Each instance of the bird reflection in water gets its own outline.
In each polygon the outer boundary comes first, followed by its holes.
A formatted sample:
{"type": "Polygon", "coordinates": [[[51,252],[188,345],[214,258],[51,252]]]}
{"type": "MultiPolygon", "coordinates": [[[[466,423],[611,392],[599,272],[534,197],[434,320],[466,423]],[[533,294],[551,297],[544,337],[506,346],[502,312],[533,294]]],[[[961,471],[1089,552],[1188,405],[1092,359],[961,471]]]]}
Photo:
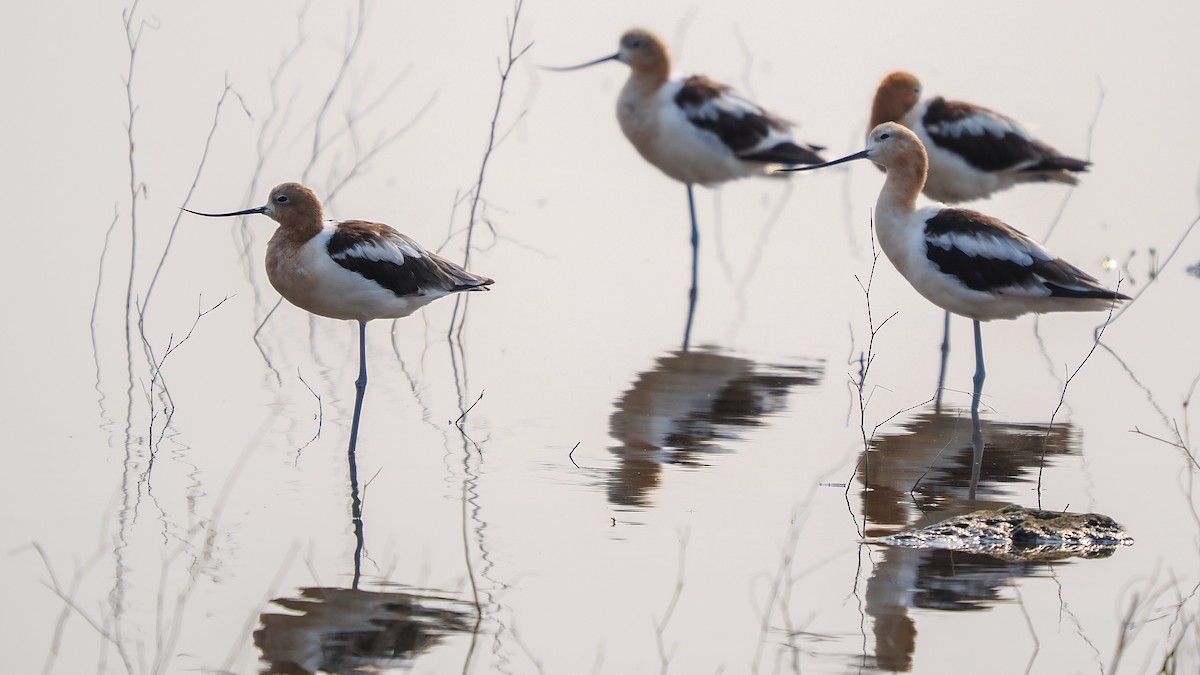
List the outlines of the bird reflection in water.
{"type": "MultiPolygon", "coordinates": [[[[1039,424],[988,423],[989,441],[979,485],[970,485],[974,452],[971,444],[972,424],[968,413],[922,411],[894,433],[879,435],[871,447],[869,474],[860,473],[859,480],[870,485],[862,493],[865,537],[879,537],[928,526],[952,517],[984,509],[1000,509],[1009,505],[1006,498],[1019,486],[1029,487],[1035,480],[1044,451],[1047,467],[1060,457],[1078,454],[1078,435],[1071,424],[1056,423],[1051,429],[1039,424]]],[[[866,612],[873,620],[876,668],[891,671],[911,670],[918,632],[910,608],[959,611],[985,609],[1003,600],[1002,592],[1015,578],[1049,573],[1049,563],[1032,560],[1004,560],[977,552],[891,547],[871,548],[874,567],[865,589],[866,612]]]]}
{"type": "Polygon", "coordinates": [[[923,526],[954,515],[1002,504],[1010,486],[1034,480],[1044,451],[1048,466],[1059,456],[1078,453],[1073,424],[1057,422],[1048,432],[1046,424],[987,422],[988,442],[981,474],[976,485],[972,484],[973,449],[971,444],[972,422],[968,413],[943,407],[942,413],[927,409],[918,413],[892,433],[881,433],[876,436],[859,478],[868,488],[863,494],[868,537],[887,534],[897,530],[923,526]],[[940,510],[919,523],[921,513],[913,514],[914,507],[928,511],[936,506],[940,510]],[[981,501],[973,501],[972,493],[981,501]]]}
{"type": "Polygon", "coordinates": [[[467,604],[445,596],[416,592],[378,592],[339,588],[306,588],[299,598],[276,598],[273,603],[289,613],[264,612],[260,617],[262,626],[253,633],[254,643],[261,653],[264,673],[275,675],[325,672],[346,673],[367,673],[411,664],[413,659],[441,642],[449,634],[471,632],[474,615],[467,604]]]}
{"type": "Polygon", "coordinates": [[[410,664],[413,658],[436,645],[448,634],[477,631],[476,613],[468,604],[444,595],[419,591],[393,592],[359,590],[365,546],[365,530],[355,451],[352,447],[348,455],[351,499],[351,526],[355,536],[352,588],[303,588],[300,598],[277,598],[272,602],[290,614],[264,612],[260,617],[261,627],[253,633],[254,642],[262,654],[263,672],[272,675],[295,675],[321,672],[366,673],[410,664]]]}
{"type": "Polygon", "coordinates": [[[610,435],[621,444],[610,449],[620,461],[608,479],[608,497],[612,504],[641,508],[649,507],[649,493],[659,484],[662,464],[696,467],[703,466],[702,454],[725,451],[722,442],[738,438],[738,429],[763,425],[765,418],[784,412],[788,393],[793,387],[819,384],[823,371],[821,364],[791,365],[767,365],[722,353],[715,347],[708,346],[690,350],[672,352],[658,358],[651,369],[642,373],[617,402],[610,420],[610,435]]]}

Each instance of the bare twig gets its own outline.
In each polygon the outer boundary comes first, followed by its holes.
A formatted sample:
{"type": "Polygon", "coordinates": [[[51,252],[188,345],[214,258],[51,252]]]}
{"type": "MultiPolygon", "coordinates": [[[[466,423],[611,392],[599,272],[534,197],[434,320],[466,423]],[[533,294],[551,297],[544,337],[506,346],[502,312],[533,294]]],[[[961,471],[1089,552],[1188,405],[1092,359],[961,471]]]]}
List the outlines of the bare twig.
{"type": "Polygon", "coordinates": [[[809,515],[808,507],[817,491],[822,485],[822,479],[828,475],[828,470],[811,484],[808,493],[802,502],[796,505],[790,518],[780,561],[768,594],[759,628],[759,635],[750,671],[753,675],[758,673],[764,647],[767,640],[775,605],[778,601],[788,637],[788,647],[793,651],[793,670],[798,671],[798,656],[792,640],[797,633],[791,622],[788,603],[788,597],[795,582],[825,562],[819,563],[808,570],[794,575],[792,570],[801,533],[809,515]]]}
{"type": "MultiPolygon", "coordinates": [[[[293,107],[294,93],[286,105],[281,105],[278,92],[282,74],[295,56],[299,53],[305,42],[304,27],[305,17],[312,1],[306,0],[296,17],[297,36],[295,41],[285,52],[273,69],[268,89],[270,94],[271,108],[262,120],[256,145],[256,162],[253,174],[245,196],[246,200],[258,197],[261,177],[268,156],[272,153],[281,136],[293,107]],[[268,133],[277,120],[273,135],[268,133]]],[[[240,247],[239,254],[248,279],[253,280],[254,265],[250,255],[250,248],[254,240],[251,229],[247,227],[247,217],[239,217],[240,247]]],[[[258,306],[256,293],[256,310],[258,306]]]]}
{"type": "MultiPolygon", "coordinates": [[[[89,559],[82,565],[78,565],[72,577],[69,588],[64,591],[44,549],[39,543],[35,542],[31,545],[40,557],[50,578],[50,588],[61,598],[74,598],[84,577],[101,559],[105,553],[105,536],[102,535],[98,547],[89,559]]],[[[64,602],[64,606],[56,623],[47,659],[43,667],[43,674],[51,673],[58,655],[64,630],[71,611],[73,607],[73,603],[64,602]]]]}
{"type": "MultiPolygon", "coordinates": [[[[389,135],[376,141],[371,147],[361,154],[356,153],[355,161],[337,183],[327,191],[326,200],[331,201],[335,198],[342,188],[359,175],[363,167],[377,154],[392,144],[419,122],[436,101],[437,97],[435,92],[410,121],[389,135]]],[[[347,120],[347,129],[352,128],[353,121],[347,120]]]]}
{"type": "Polygon", "coordinates": [[[297,372],[297,377],[299,380],[316,400],[318,405],[317,420],[317,428],[313,436],[302,446],[297,450],[296,459],[297,465],[299,460],[301,452],[319,438],[323,429],[323,404],[321,396],[304,380],[298,367],[297,372]]]}
{"type": "Polygon", "coordinates": [[[1200,373],[1198,373],[1191,383],[1183,399],[1182,403],[1184,422],[1184,433],[1182,441],[1186,445],[1190,444],[1190,424],[1189,409],[1192,398],[1200,382],[1200,373]]]}
{"type": "MultiPolygon", "coordinates": [[[[1085,156],[1091,160],[1094,132],[1105,100],[1106,90],[1102,82],[1097,80],[1099,95],[1092,118],[1089,124],[1085,156]]],[[[1075,191],[1075,187],[1073,185],[1067,192],[1061,203],[1057,213],[1042,240],[1043,244],[1048,243],[1063,215],[1075,191]]]]}
{"type": "MultiPolygon", "coordinates": [[[[1068,388],[1073,380],[1088,361],[1100,343],[1103,333],[1114,317],[1114,311],[1117,303],[1115,299],[1110,305],[1107,313],[1105,322],[1097,329],[1091,346],[1087,353],[1076,368],[1070,374],[1066,379],[1060,393],[1060,399],[1047,425],[1043,436],[1041,456],[1039,462],[1037,486],[1037,507],[1042,509],[1042,484],[1045,462],[1044,462],[1051,432],[1054,427],[1055,419],[1064,404],[1068,388]]],[[[1119,278],[1115,289],[1118,293],[1122,282],[1119,278]]]]}
{"type": "MultiPolygon", "coordinates": [[[[851,476],[847,481],[845,489],[847,496],[854,476],[858,472],[859,466],[863,466],[866,477],[865,482],[869,483],[869,460],[870,444],[875,431],[869,436],[866,430],[865,412],[870,400],[865,392],[866,384],[870,369],[875,359],[874,345],[876,337],[882,329],[897,313],[892,313],[876,327],[870,295],[877,265],[881,252],[877,247],[873,219],[873,215],[869,226],[872,257],[871,265],[866,284],[855,274],[855,278],[864,294],[868,324],[869,336],[866,350],[856,361],[859,365],[857,380],[852,373],[850,379],[855,388],[859,407],[859,423],[863,449],[863,460],[856,464],[851,476]]],[[[905,411],[897,412],[880,424],[885,423],[905,411]]]]}
{"type": "MultiPolygon", "coordinates": [[[[264,423],[253,435],[238,457],[225,480],[217,497],[212,513],[205,523],[197,529],[203,540],[201,548],[192,561],[186,583],[176,595],[170,625],[165,629],[160,625],[156,634],[156,652],[150,672],[155,675],[169,671],[171,662],[176,655],[176,645],[182,632],[186,606],[193,596],[199,582],[203,577],[203,571],[211,561],[217,538],[218,527],[236,481],[241,475],[250,457],[259,446],[268,425],[264,423]]],[[[163,561],[164,576],[169,562],[163,561]]],[[[160,590],[160,602],[164,593],[160,590]]]]}
{"type": "MultiPolygon", "coordinates": [[[[251,635],[254,631],[254,626],[260,619],[262,607],[272,598],[277,597],[279,587],[283,581],[285,574],[291,566],[299,548],[298,544],[293,543],[286,553],[269,585],[268,585],[259,602],[247,615],[238,634],[243,635],[251,635]]],[[[220,673],[233,673],[234,664],[247,644],[243,639],[233,644],[221,668],[220,673]]]]}
{"type": "Polygon", "coordinates": [[[140,0],[133,0],[132,4],[122,14],[128,53],[127,73],[122,79],[125,89],[128,117],[126,127],[130,204],[130,240],[129,267],[125,303],[125,335],[127,364],[130,391],[133,385],[132,334],[134,303],[133,289],[135,278],[137,254],[137,221],[139,197],[145,196],[146,186],[140,180],[136,170],[135,139],[135,123],[139,107],[135,102],[133,90],[135,69],[138,49],[144,29],[148,27],[155,29],[156,25],[144,20],[134,20],[140,0]]]}
{"type": "MultiPolygon", "coordinates": [[[[770,235],[777,223],[781,221],[785,208],[789,202],[794,190],[793,182],[787,181],[779,198],[775,203],[759,231],[755,246],[748,261],[744,272],[738,280],[729,279],[735,285],[738,302],[738,319],[744,318],[747,304],[747,288],[760,266],[761,260],[766,250],[770,235]]],[[[726,247],[718,247],[718,254],[724,259],[726,247]]],[[[728,269],[728,263],[724,261],[723,265],[728,269]]],[[[727,269],[727,277],[731,275],[727,269]]]]}
{"type": "Polygon", "coordinates": [[[283,297],[279,297],[274,305],[266,314],[260,322],[252,335],[252,340],[267,366],[275,376],[277,384],[282,385],[282,380],[280,372],[275,368],[266,351],[259,339],[259,335],[266,323],[281,305],[283,301],[283,297]]]}
{"type": "MultiPolygon", "coordinates": [[[[291,113],[296,107],[294,103],[298,92],[294,89],[286,104],[280,104],[279,89],[283,74],[296,55],[300,52],[306,40],[304,29],[305,18],[312,0],[306,0],[296,16],[296,40],[285,52],[272,70],[269,86],[271,107],[268,113],[262,118],[256,143],[256,164],[243,201],[260,198],[260,185],[267,158],[272,154],[284,131],[291,113]]],[[[256,316],[261,311],[262,293],[256,279],[257,262],[252,258],[251,249],[255,241],[254,230],[248,224],[249,219],[244,216],[237,218],[237,244],[246,279],[250,282],[254,290],[254,309],[256,316]]],[[[274,368],[262,347],[257,340],[258,331],[274,311],[273,307],[261,321],[255,333],[255,343],[280,387],[282,383],[281,374],[274,368]]]]}
{"type": "Polygon", "coordinates": [[[689,533],[685,530],[679,535],[679,554],[676,581],[672,594],[662,618],[655,622],[656,643],[660,659],[660,673],[666,675],[671,655],[667,651],[664,644],[664,634],[684,589],[684,577],[686,558],[686,550],[689,537],[689,533]]]}
{"type": "Polygon", "coordinates": [[[533,663],[538,674],[541,675],[545,672],[541,662],[532,652],[520,637],[520,635],[515,624],[511,628],[512,635],[517,644],[528,659],[533,663]]]}
{"type": "Polygon", "coordinates": [[[463,429],[463,423],[467,414],[481,401],[485,393],[481,391],[480,395],[477,398],[467,409],[463,411],[457,419],[453,423],[462,433],[463,429]]]}
{"type": "Polygon", "coordinates": [[[1121,629],[1114,650],[1114,655],[1107,672],[1114,673],[1118,672],[1120,662],[1126,648],[1139,631],[1135,617],[1138,608],[1141,603],[1138,594],[1134,593],[1129,602],[1128,607],[1123,617],[1120,625],[1121,629]]]}
{"type": "MultiPolygon", "coordinates": [[[[251,117],[250,112],[241,96],[226,79],[222,92],[214,108],[212,123],[204,143],[194,176],[182,203],[184,207],[188,205],[196,189],[207,162],[212,143],[217,131],[222,109],[228,97],[232,94],[237,100],[247,118],[251,117]]],[[[150,305],[152,294],[170,251],[180,223],[183,211],[179,210],[176,215],[156,268],[146,289],[142,305],[142,316],[146,312],[150,305]]],[[[139,316],[139,330],[144,331],[144,327],[139,316]]]]}
{"type": "Polygon", "coordinates": [[[313,138],[311,155],[307,164],[302,172],[302,181],[307,184],[312,170],[321,154],[322,144],[321,134],[323,121],[329,109],[345,78],[354,55],[359,47],[366,23],[367,7],[366,0],[358,0],[358,14],[353,35],[350,40],[340,64],[339,69],[313,122],[313,138]]]}
{"type": "MultiPolygon", "coordinates": [[[[1105,326],[1118,320],[1129,308],[1133,306],[1142,295],[1153,286],[1161,275],[1156,273],[1137,293],[1108,319],[1105,322],[1105,326]]],[[[1183,243],[1200,221],[1200,213],[1186,228],[1162,263],[1156,268],[1160,272],[1167,266],[1179,251],[1183,243]]]]}
{"type": "Polygon", "coordinates": [[[1141,430],[1135,426],[1135,427],[1131,432],[1137,434],[1182,450],[1186,450],[1187,446],[1182,443],[1174,441],[1150,434],[1141,430]]]}
{"type": "MultiPolygon", "coordinates": [[[[202,309],[202,297],[198,299],[197,315],[185,336],[177,342],[174,342],[174,334],[169,335],[167,346],[162,356],[157,362],[152,364],[151,378],[149,384],[149,391],[151,411],[148,434],[148,439],[153,439],[153,428],[156,415],[153,403],[153,392],[157,383],[162,383],[162,389],[166,391],[166,384],[162,374],[162,368],[168,357],[191,338],[201,319],[224,304],[232,296],[225,296],[222,300],[207,309],[202,309]]],[[[164,429],[169,422],[175,407],[172,405],[166,410],[167,418],[164,424],[164,429]]],[[[139,323],[144,310],[144,306],[139,313],[139,323]]],[[[151,450],[151,459],[155,452],[151,450]]]]}
{"type": "Polygon", "coordinates": [[[56,584],[47,586],[53,592],[71,609],[77,614],[101,637],[115,647],[125,666],[127,672],[132,675],[135,671],[127,650],[115,631],[111,631],[103,624],[91,616],[70,597],[65,594],[56,584]]]}
{"type": "Polygon", "coordinates": [[[343,113],[346,119],[345,124],[331,134],[320,144],[319,153],[324,153],[345,135],[353,133],[356,123],[363,119],[388,99],[393,92],[412,70],[412,66],[407,66],[387,84],[373,100],[360,107],[352,107],[343,113]]]}
{"type": "MultiPolygon", "coordinates": [[[[499,64],[499,83],[495,105],[489,127],[488,140],[481,161],[476,181],[472,191],[471,205],[469,210],[463,266],[468,268],[472,250],[472,241],[477,220],[477,212],[482,199],[483,190],[488,164],[497,144],[497,131],[502,110],[506,86],[512,73],[514,65],[532,46],[532,42],[518,49],[516,45],[516,35],[524,0],[514,0],[512,21],[506,21],[507,33],[506,60],[499,64]]],[[[460,303],[466,304],[462,293],[456,296],[448,337],[461,333],[465,323],[465,306],[463,306],[463,321],[458,321],[460,303]]]]}
{"type": "MultiPolygon", "coordinates": [[[[431,96],[410,120],[397,129],[380,133],[371,144],[362,142],[359,136],[359,123],[391,97],[407,73],[407,68],[389,82],[362,106],[351,97],[349,109],[344,112],[344,123],[333,125],[328,118],[347,86],[357,54],[364,42],[366,25],[372,7],[368,0],[359,0],[349,22],[349,30],[338,70],[325,92],[315,115],[302,128],[301,137],[311,129],[311,143],[308,160],[301,174],[302,182],[313,184],[318,167],[332,153],[333,161],[326,174],[324,200],[327,205],[337,198],[342,190],[364,174],[371,161],[392,145],[422,119],[436,100],[436,93],[431,96]],[[348,166],[340,168],[338,160],[346,146],[351,159],[348,166]]],[[[265,162],[279,141],[292,108],[291,101],[281,105],[279,93],[283,72],[305,44],[304,23],[309,5],[307,1],[297,17],[297,38],[276,66],[271,78],[271,109],[261,126],[257,147],[258,156],[251,192],[256,191],[265,162]]],[[[280,304],[281,298],[262,318],[254,332],[254,342],[279,384],[282,379],[259,339],[259,335],[280,304]]],[[[253,240],[243,221],[241,249],[249,270],[249,249],[253,240]]],[[[256,295],[256,311],[259,306],[256,295]]]]}

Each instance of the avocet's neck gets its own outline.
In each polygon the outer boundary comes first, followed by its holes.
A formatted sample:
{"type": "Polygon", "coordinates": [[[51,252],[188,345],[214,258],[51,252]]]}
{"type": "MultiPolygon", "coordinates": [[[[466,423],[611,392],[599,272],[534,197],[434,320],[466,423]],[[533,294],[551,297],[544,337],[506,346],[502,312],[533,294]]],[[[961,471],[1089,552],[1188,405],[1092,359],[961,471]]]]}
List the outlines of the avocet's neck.
{"type": "Polygon", "coordinates": [[[621,92],[620,97],[623,102],[630,104],[636,104],[654,96],[658,91],[669,80],[669,63],[664,60],[631,71],[630,75],[621,92]]]}
{"type": "Polygon", "coordinates": [[[617,101],[617,116],[620,127],[625,135],[641,153],[645,156],[653,142],[659,125],[658,95],[667,80],[638,71],[633,71],[621,91],[617,101]]]}
{"type": "Polygon", "coordinates": [[[877,213],[892,213],[898,216],[908,215],[916,211],[916,200],[925,184],[928,168],[928,157],[923,147],[916,145],[915,151],[893,156],[884,167],[886,171],[886,180],[880,192],[877,204],[877,213]]]}
{"type": "Polygon", "coordinates": [[[287,209],[278,213],[279,226],[277,235],[281,235],[285,238],[303,242],[317,235],[325,226],[322,206],[315,196],[310,200],[297,200],[288,205],[287,209]]]}

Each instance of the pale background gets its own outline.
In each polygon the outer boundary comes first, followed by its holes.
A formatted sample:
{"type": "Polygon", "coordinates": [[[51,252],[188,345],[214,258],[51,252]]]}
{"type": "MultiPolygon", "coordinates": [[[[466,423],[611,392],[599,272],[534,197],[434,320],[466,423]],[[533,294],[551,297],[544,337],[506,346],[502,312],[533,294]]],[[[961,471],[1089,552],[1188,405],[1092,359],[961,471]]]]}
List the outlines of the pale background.
{"type": "MultiPolygon", "coordinates": [[[[1194,624],[1200,555],[1192,462],[1182,450],[1134,431],[1176,441],[1187,435],[1186,401],[1200,372],[1197,263],[1200,243],[1193,234],[1150,287],[1153,250],[1160,265],[1198,214],[1197,3],[858,3],[854,2],[528,2],[516,28],[517,47],[534,44],[513,68],[482,193],[494,232],[478,229],[470,268],[497,279],[493,292],[473,296],[460,353],[444,339],[454,302],[445,299],[396,326],[370,325],[371,372],[357,463],[366,488],[364,590],[426,589],[475,624],[470,575],[478,586],[483,621],[389,667],[420,672],[835,672],[885,670],[1063,673],[1113,670],[1126,617],[1133,617],[1120,669],[1156,670],[1178,642],[1179,672],[1195,672],[1200,655],[1194,624]],[[906,491],[941,448],[954,454],[967,441],[960,429],[919,436],[921,407],[880,426],[875,448],[914,434],[913,455],[892,454],[874,477],[897,491],[865,493],[852,472],[864,451],[851,360],[867,347],[864,283],[871,268],[869,216],[882,177],[869,165],[699,191],[702,279],[693,342],[730,356],[706,377],[662,378],[684,398],[639,403],[646,435],[687,427],[657,452],[623,446],[621,401],[658,392],[646,378],[680,346],[689,260],[684,189],[641,160],[618,131],[613,102],[628,71],[618,63],[560,75],[537,67],[578,63],[614,52],[620,32],[637,24],[657,29],[674,47],[677,69],[718,77],[801,125],[801,135],[837,156],[861,149],[871,94],[884,73],[904,67],[932,92],[989,106],[1017,118],[1058,149],[1096,162],[1079,187],[1029,185],[974,206],[1044,240],[1051,250],[1139,299],[1106,330],[1103,343],[1072,382],[1056,419],[1066,447],[1047,462],[1042,502],[1046,509],[1101,512],[1118,519],[1138,542],[1105,559],[1032,566],[963,562],[860,545],[863,524],[886,531],[924,518],[906,491]],[[773,390],[747,385],[755,414],[724,419],[706,403],[731,376],[805,376],[773,390]],[[863,495],[885,495],[900,521],[880,519],[863,495]],[[450,423],[482,393],[465,426],[478,451],[450,423]],[[928,601],[937,586],[977,611],[928,601]],[[641,484],[638,504],[618,497],[641,484]]],[[[135,203],[130,192],[128,50],[120,3],[19,3],[5,13],[0,182],[9,207],[2,346],[4,387],[2,647],[11,672],[253,672],[264,667],[251,636],[272,599],[296,597],[304,587],[350,587],[354,547],[345,451],[357,363],[355,327],[281,306],[253,342],[255,328],[277,299],[260,268],[271,221],[180,218],[179,206],[219,212],[260,205],[274,183],[304,179],[325,197],[370,147],[413,124],[361,166],[327,206],[328,216],[386,221],[425,244],[461,261],[469,192],[480,170],[513,6],[505,2],[369,3],[363,35],[319,129],[326,144],[309,170],[316,116],[338,72],[359,11],[355,2],[145,2],[133,12],[134,28],[146,21],[133,64],[135,203]],[[168,241],[170,249],[143,315],[147,355],[135,320],[126,346],[126,286],[141,306],[168,241]],[[193,195],[188,198],[225,83],[230,85],[193,195]],[[175,414],[165,421],[159,361],[175,414]]],[[[987,442],[1023,449],[1011,479],[987,484],[987,499],[1036,506],[1036,451],[1070,374],[1088,354],[1103,316],[1089,313],[988,324],[987,442]]],[[[870,299],[876,321],[896,313],[875,339],[865,431],[932,396],[942,312],[925,303],[881,258],[870,299]]],[[[968,390],[973,361],[966,320],[956,320],[949,386],[968,390]]],[[[963,507],[961,475],[932,487],[921,507],[963,507]]]]}

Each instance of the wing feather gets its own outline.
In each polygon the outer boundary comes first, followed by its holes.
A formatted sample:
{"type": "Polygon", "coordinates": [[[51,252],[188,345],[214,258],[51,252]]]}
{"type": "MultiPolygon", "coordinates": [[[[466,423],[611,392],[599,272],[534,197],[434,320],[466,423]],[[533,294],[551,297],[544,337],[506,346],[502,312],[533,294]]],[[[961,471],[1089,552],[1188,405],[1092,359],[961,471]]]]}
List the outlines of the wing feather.
{"type": "Polygon", "coordinates": [[[373,281],[400,297],[435,294],[440,295],[457,291],[482,289],[493,283],[491,279],[470,273],[458,265],[426,250],[414,240],[383,224],[364,221],[341,221],[328,241],[327,249],[331,258],[344,268],[373,281]]]}
{"type": "Polygon", "coordinates": [[[926,256],[942,272],[955,277],[972,290],[997,294],[1024,295],[1039,297],[1059,297],[1111,299],[1125,297],[1105,288],[1092,276],[1049,252],[1037,242],[1002,221],[971,210],[947,208],[927,220],[925,228],[926,256]]]}
{"type": "Polygon", "coordinates": [[[738,94],[726,85],[714,81],[704,76],[697,75],[686,78],[675,96],[675,101],[692,125],[714,134],[741,159],[769,163],[796,164],[810,164],[825,161],[818,153],[822,147],[797,142],[792,136],[792,123],[767,111],[752,101],[738,94]]]}
{"type": "Polygon", "coordinates": [[[931,140],[937,145],[958,155],[974,167],[984,171],[1085,171],[1091,162],[1065,156],[1050,146],[1034,138],[1016,121],[986,108],[959,101],[950,101],[937,97],[929,101],[921,120],[931,140]]]}

